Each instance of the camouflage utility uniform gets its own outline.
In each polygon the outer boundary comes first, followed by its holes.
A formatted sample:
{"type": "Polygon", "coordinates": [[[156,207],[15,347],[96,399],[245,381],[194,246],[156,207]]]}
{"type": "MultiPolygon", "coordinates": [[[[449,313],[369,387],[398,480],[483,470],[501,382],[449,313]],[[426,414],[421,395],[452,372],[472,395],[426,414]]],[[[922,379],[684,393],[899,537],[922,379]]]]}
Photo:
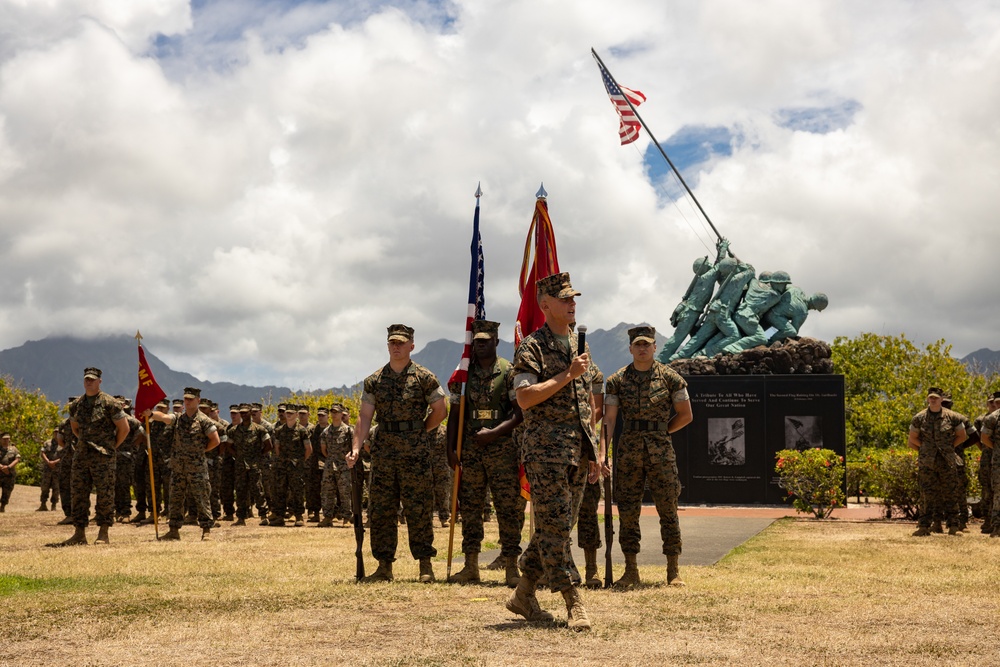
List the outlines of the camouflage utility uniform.
{"type": "Polygon", "coordinates": [[[114,519],[116,448],[117,429],[114,422],[127,417],[117,400],[102,391],[94,396],[82,396],[69,405],[69,410],[72,420],[77,424],[79,436],[73,460],[71,482],[73,524],[78,528],[86,528],[89,518],[91,490],[96,488],[97,497],[95,515],[97,526],[110,527],[114,519]]]}
{"type": "MultiPolygon", "coordinates": [[[[462,473],[459,496],[462,518],[462,552],[479,554],[484,536],[483,518],[488,489],[493,489],[493,500],[496,508],[502,556],[518,557],[522,551],[520,544],[524,518],[524,507],[521,501],[519,478],[519,453],[512,436],[502,436],[487,444],[480,444],[475,437],[481,429],[492,429],[511,418],[514,410],[513,366],[506,360],[498,357],[491,367],[486,370],[473,361],[469,367],[465,398],[466,403],[461,455],[462,473]]],[[[452,410],[460,403],[460,384],[450,384],[452,410]]]]}
{"type": "MultiPolygon", "coordinates": [[[[980,459],[977,477],[980,484],[980,507],[984,525],[984,531],[988,532],[992,530],[991,511],[993,503],[992,468],[993,450],[980,443],[980,459]]],[[[982,435],[985,425],[985,421],[990,413],[986,413],[974,420],[974,425],[977,431],[982,435]]]]}
{"type": "MultiPolygon", "coordinates": [[[[567,384],[543,402],[524,410],[523,461],[530,484],[537,528],[519,562],[522,573],[530,580],[538,580],[544,573],[553,592],[568,590],[580,579],[570,552],[570,531],[577,518],[588,473],[588,460],[596,460],[595,435],[592,422],[591,383],[595,377],[593,368],[567,384]]],[[[568,337],[569,350],[546,324],[523,340],[518,348],[514,363],[514,390],[548,380],[566,371],[575,357],[580,355],[575,334],[568,337]]]]}
{"type": "MultiPolygon", "coordinates": [[[[1000,457],[993,455],[991,459],[990,477],[991,487],[994,491],[991,498],[992,504],[988,507],[984,507],[984,520],[988,519],[994,531],[1000,524],[1000,503],[998,499],[1000,495],[995,493],[996,488],[1000,488],[1000,457]]],[[[988,437],[993,444],[993,448],[997,448],[997,443],[1000,443],[1000,409],[989,414],[983,419],[982,434],[988,437]]],[[[986,449],[992,452],[994,449],[986,449]]]]}
{"type": "Polygon", "coordinates": [[[365,379],[361,402],[373,405],[379,427],[371,443],[370,517],[372,553],[378,561],[394,562],[398,541],[397,512],[401,501],[406,521],[411,555],[417,560],[434,557],[437,553],[433,545],[434,534],[432,521],[433,481],[427,438],[436,439],[436,434],[426,433],[425,421],[429,405],[446,397],[435,375],[419,364],[411,362],[401,373],[394,372],[388,364],[365,379]]]}
{"type": "Polygon", "coordinates": [[[323,458],[319,444],[322,432],[327,428],[317,424],[308,426],[309,441],[314,444],[311,455],[304,463],[304,481],[305,508],[308,514],[318,514],[322,508],[322,481],[326,463],[323,458]]]}
{"type": "Polygon", "coordinates": [[[307,429],[297,424],[292,427],[283,424],[275,428],[274,439],[277,455],[273,463],[274,477],[274,494],[272,510],[278,519],[283,519],[286,508],[296,517],[301,517],[303,513],[304,487],[304,465],[306,448],[310,443],[307,429]]]}
{"type": "Polygon", "coordinates": [[[451,513],[450,509],[453,481],[452,470],[448,463],[447,452],[447,433],[445,424],[441,424],[433,433],[429,434],[427,441],[429,448],[433,485],[433,505],[442,524],[445,525],[450,519],[451,513]]]}
{"type": "Polygon", "coordinates": [[[53,510],[59,499],[60,494],[59,477],[59,467],[58,463],[63,453],[59,448],[57,439],[53,438],[41,449],[49,461],[57,462],[54,467],[50,467],[43,458],[39,456],[41,479],[40,483],[41,493],[40,499],[43,506],[48,502],[50,495],[53,510]]]}
{"type": "MultiPolygon", "coordinates": [[[[16,482],[16,467],[9,470],[0,471],[0,510],[7,505],[16,482]]],[[[0,444],[0,465],[7,466],[12,464],[20,458],[20,454],[17,448],[12,444],[3,450],[0,444]]]]}
{"type": "Polygon", "coordinates": [[[60,491],[60,504],[65,517],[72,517],[71,479],[73,462],[77,439],[72,430],[70,421],[68,417],[59,427],[59,436],[62,441],[62,452],[58,472],[60,491]]]}
{"type": "Polygon", "coordinates": [[[957,457],[954,444],[958,430],[965,430],[962,416],[944,407],[938,413],[925,409],[913,416],[909,430],[918,434],[920,441],[918,453],[918,481],[924,502],[918,521],[919,528],[930,528],[933,515],[945,516],[948,528],[959,528],[957,494],[957,457]]]}
{"type": "Polygon", "coordinates": [[[258,499],[261,492],[260,483],[260,463],[264,455],[263,451],[269,438],[266,428],[260,424],[253,423],[247,415],[240,424],[230,429],[229,442],[234,451],[234,478],[236,509],[236,518],[245,519],[250,517],[254,501],[258,499]]]}
{"type": "Polygon", "coordinates": [[[125,440],[116,451],[115,480],[115,512],[118,517],[125,518],[131,517],[132,505],[132,490],[135,462],[138,452],[137,438],[144,436],[145,431],[141,423],[132,415],[124,413],[129,426],[129,432],[125,440]]]}
{"type": "Polygon", "coordinates": [[[198,523],[203,530],[209,530],[214,523],[209,504],[209,474],[206,456],[206,448],[209,443],[211,433],[218,431],[217,423],[199,411],[191,418],[186,413],[174,414],[172,423],[174,436],[170,460],[171,476],[170,482],[169,527],[173,530],[179,529],[184,523],[185,508],[189,500],[197,511],[198,523]]]}
{"type": "Polygon", "coordinates": [[[351,450],[353,441],[353,428],[345,423],[338,426],[331,424],[320,435],[321,445],[325,445],[327,453],[323,471],[321,494],[322,494],[322,509],[324,518],[332,519],[339,518],[351,521],[353,517],[352,496],[352,475],[345,458],[351,450]]]}
{"type": "Polygon", "coordinates": [[[687,383],[680,375],[660,362],[654,361],[650,371],[637,371],[631,363],[613,374],[606,383],[605,405],[618,407],[624,427],[621,437],[615,444],[614,463],[616,473],[614,495],[620,517],[620,543],[623,554],[637,554],[640,550],[640,532],[639,521],[643,494],[647,484],[651,490],[659,518],[663,554],[680,555],[682,546],[678,517],[677,500],[681,490],[675,453],[667,426],[674,415],[673,402],[688,400],[687,383]]]}

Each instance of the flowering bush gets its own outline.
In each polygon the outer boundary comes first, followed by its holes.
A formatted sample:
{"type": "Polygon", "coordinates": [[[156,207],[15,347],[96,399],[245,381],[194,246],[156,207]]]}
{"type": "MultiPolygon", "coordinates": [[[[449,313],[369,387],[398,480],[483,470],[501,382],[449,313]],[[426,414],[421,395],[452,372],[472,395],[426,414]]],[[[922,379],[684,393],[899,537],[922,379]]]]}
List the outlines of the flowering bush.
{"type": "Polygon", "coordinates": [[[844,459],[831,450],[815,448],[802,451],[792,450],[782,450],[777,453],[775,471],[779,476],[779,485],[788,492],[788,497],[797,511],[804,513],[811,512],[815,518],[827,518],[836,507],[844,506],[846,502],[844,490],[844,459]]]}

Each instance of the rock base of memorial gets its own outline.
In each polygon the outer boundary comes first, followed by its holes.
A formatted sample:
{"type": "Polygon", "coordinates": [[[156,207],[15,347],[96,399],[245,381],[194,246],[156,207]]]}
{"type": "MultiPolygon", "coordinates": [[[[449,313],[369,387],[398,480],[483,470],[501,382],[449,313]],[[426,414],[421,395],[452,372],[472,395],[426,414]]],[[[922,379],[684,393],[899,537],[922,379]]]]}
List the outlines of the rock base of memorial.
{"type": "Polygon", "coordinates": [[[735,354],[721,354],[712,358],[698,357],[691,359],[680,359],[670,363],[670,367],[683,376],[716,375],[776,375],[799,374],[828,375],[834,372],[830,345],[824,341],[803,337],[780,342],[770,347],[760,346],[735,354]]]}

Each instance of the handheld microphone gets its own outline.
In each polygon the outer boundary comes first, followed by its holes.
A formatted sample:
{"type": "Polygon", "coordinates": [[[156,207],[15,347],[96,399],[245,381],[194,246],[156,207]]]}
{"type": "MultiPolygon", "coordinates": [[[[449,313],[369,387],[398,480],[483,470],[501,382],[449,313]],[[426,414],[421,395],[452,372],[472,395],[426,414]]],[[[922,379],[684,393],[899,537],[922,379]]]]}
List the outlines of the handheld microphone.
{"type": "Polygon", "coordinates": [[[577,326],[578,334],[578,355],[584,354],[586,350],[585,347],[586,338],[587,326],[583,325],[577,326]]]}

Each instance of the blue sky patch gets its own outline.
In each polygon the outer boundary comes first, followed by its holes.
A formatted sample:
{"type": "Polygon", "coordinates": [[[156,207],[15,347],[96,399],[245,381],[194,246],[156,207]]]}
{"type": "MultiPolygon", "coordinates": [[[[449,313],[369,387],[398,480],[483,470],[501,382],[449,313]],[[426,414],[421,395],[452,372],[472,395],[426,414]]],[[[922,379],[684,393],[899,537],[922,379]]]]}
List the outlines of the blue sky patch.
{"type": "Polygon", "coordinates": [[[823,134],[846,128],[853,123],[854,116],[862,109],[862,105],[855,100],[844,100],[835,104],[827,106],[805,107],[791,107],[778,110],[775,115],[775,123],[779,126],[793,130],[819,134],[823,134]]]}
{"type": "MultiPolygon", "coordinates": [[[[691,188],[695,187],[700,165],[714,158],[732,155],[733,132],[729,128],[722,126],[697,126],[689,125],[683,127],[666,140],[661,142],[664,150],[674,164],[681,172],[686,182],[691,188]]],[[[669,175],[670,168],[656,147],[650,142],[644,154],[644,163],[647,177],[661,195],[671,199],[676,198],[682,188],[678,182],[669,175]]]]}

